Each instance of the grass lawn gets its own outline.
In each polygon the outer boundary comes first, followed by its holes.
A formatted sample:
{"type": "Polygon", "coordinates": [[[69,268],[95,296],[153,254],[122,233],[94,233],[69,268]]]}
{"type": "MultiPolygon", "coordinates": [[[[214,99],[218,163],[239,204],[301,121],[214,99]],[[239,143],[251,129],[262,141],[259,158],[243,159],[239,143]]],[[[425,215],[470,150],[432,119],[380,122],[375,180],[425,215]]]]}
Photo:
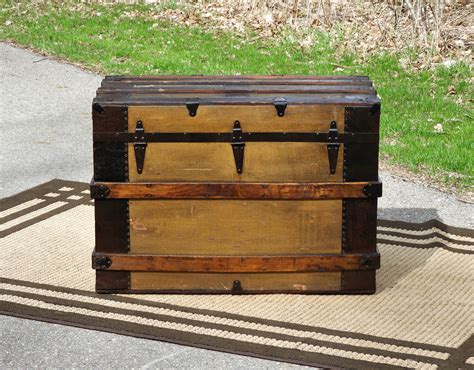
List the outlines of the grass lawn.
{"type": "Polygon", "coordinates": [[[321,34],[317,36],[318,43],[310,50],[302,51],[290,35],[278,41],[259,41],[249,42],[229,32],[209,31],[155,20],[142,16],[132,18],[123,16],[124,12],[139,11],[146,13],[150,5],[82,5],[79,10],[71,3],[56,6],[44,4],[34,8],[30,5],[17,5],[3,1],[0,13],[0,40],[7,40],[74,62],[106,74],[347,74],[368,75],[373,80],[382,99],[381,151],[384,162],[402,166],[416,173],[427,175],[438,181],[463,189],[472,188],[474,181],[474,131],[472,105],[473,89],[471,80],[472,72],[469,66],[462,64],[423,71],[408,71],[402,67],[397,56],[385,55],[374,55],[369,62],[361,63],[350,54],[337,58],[328,37],[321,34]],[[434,126],[442,125],[442,132],[437,133],[434,126]]]}

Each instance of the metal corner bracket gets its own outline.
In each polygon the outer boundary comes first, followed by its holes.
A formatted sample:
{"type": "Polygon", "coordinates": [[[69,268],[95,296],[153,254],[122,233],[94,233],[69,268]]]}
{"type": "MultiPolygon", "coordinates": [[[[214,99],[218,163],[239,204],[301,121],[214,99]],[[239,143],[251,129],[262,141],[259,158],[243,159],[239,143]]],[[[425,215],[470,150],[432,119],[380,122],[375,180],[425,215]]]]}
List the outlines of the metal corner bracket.
{"type": "Polygon", "coordinates": [[[105,256],[103,256],[97,257],[93,256],[93,267],[94,269],[103,270],[107,270],[112,265],[112,261],[109,257],[105,256]]]}
{"type": "Polygon", "coordinates": [[[363,193],[369,198],[374,198],[383,196],[382,195],[382,183],[380,182],[371,182],[366,185],[363,189],[363,193]]]}
{"type": "Polygon", "coordinates": [[[110,193],[110,190],[106,185],[102,184],[98,185],[92,184],[90,186],[90,195],[92,199],[104,199],[108,197],[110,193]]]}

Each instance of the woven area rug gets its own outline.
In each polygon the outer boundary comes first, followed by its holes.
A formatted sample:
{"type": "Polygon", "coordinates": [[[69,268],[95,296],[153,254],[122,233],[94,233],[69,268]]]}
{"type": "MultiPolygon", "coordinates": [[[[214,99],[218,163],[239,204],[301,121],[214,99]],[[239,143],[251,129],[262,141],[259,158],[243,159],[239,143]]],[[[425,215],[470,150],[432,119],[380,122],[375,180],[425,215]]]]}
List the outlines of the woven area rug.
{"type": "Polygon", "coordinates": [[[258,295],[254,296],[186,295],[97,295],[94,291],[94,273],[91,267],[91,254],[94,244],[93,204],[89,197],[87,184],[56,180],[0,201],[0,268],[1,310],[3,314],[147,338],[313,366],[363,368],[436,368],[474,368],[474,231],[446,226],[436,221],[416,224],[380,220],[378,230],[379,247],[382,257],[382,267],[378,273],[378,293],[368,296],[258,295]]]}

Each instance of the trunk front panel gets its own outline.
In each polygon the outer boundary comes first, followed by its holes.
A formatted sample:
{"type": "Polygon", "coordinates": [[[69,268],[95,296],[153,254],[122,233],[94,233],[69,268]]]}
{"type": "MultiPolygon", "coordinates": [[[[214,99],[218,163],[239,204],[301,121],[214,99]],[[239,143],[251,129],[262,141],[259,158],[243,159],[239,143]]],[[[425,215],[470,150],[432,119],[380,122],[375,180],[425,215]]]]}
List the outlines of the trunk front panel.
{"type": "Polygon", "coordinates": [[[200,200],[130,200],[129,204],[130,224],[130,253],[135,254],[156,254],[211,255],[291,255],[333,253],[341,253],[342,241],[342,200],[289,201],[200,200]]]}

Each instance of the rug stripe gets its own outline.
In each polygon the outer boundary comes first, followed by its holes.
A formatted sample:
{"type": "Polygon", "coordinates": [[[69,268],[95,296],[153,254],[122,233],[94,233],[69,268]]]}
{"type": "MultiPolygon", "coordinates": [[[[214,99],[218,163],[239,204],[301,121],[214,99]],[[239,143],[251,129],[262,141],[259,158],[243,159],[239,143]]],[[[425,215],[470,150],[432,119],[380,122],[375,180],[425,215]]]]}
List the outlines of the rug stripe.
{"type": "Polygon", "coordinates": [[[47,200],[36,198],[33,199],[28,201],[27,201],[16,206],[12,207],[0,212],[0,218],[4,218],[8,216],[13,215],[18,212],[25,210],[31,211],[32,210],[27,208],[29,208],[38,204],[45,202],[47,200]]]}
{"type": "MultiPolygon", "coordinates": [[[[203,336],[196,336],[190,333],[183,334],[170,330],[157,330],[151,327],[113,320],[91,318],[78,314],[71,317],[72,321],[65,321],[61,318],[64,316],[61,312],[44,310],[37,308],[10,303],[6,306],[10,311],[0,310],[0,314],[23,318],[96,330],[148,339],[163,341],[228,353],[251,356],[266,359],[322,368],[335,367],[365,369],[373,369],[375,365],[371,362],[346,359],[315,353],[310,353],[294,350],[280,348],[277,356],[272,346],[234,341],[229,339],[203,336]]],[[[400,366],[377,365],[382,369],[404,369],[400,366]]]]}
{"type": "Polygon", "coordinates": [[[77,193],[88,189],[89,185],[85,183],[55,179],[45,183],[32,188],[26,190],[14,195],[0,199],[0,210],[3,211],[7,209],[15,206],[35,198],[43,198],[45,193],[52,192],[58,192],[60,188],[66,186],[70,187],[75,189],[69,194],[73,194],[77,195],[77,193]]]}
{"type": "Polygon", "coordinates": [[[45,214],[55,210],[56,209],[62,207],[68,203],[66,202],[58,201],[41,208],[33,212],[29,212],[29,213],[8,222],[6,222],[0,225],[0,231],[4,231],[8,229],[28,221],[34,218],[45,214]]]}
{"type": "Polygon", "coordinates": [[[88,188],[88,185],[84,183],[60,180],[53,180],[49,182],[25,191],[10,197],[0,199],[0,209],[3,215],[3,225],[0,225],[0,239],[22,229],[33,225],[54,215],[83,204],[94,205],[90,201],[90,197],[82,192],[88,188]],[[55,193],[60,194],[56,197],[44,197],[49,193],[55,193]],[[61,191],[60,188],[70,188],[73,190],[67,191],[61,191]],[[79,199],[67,199],[72,196],[82,197],[79,199]],[[57,207],[57,203],[63,203],[63,207],[57,207]],[[30,204],[33,200],[36,204],[30,204]]]}
{"type": "Polygon", "coordinates": [[[3,238],[15,232],[19,231],[51,217],[61,213],[67,211],[80,205],[82,205],[81,203],[63,202],[56,202],[59,203],[63,203],[58,206],[53,207],[53,209],[48,209],[47,211],[43,210],[38,214],[33,217],[26,220],[16,225],[12,225],[7,229],[0,231],[0,238],[3,238]]]}
{"type": "Polygon", "coordinates": [[[432,219],[428,221],[420,223],[414,223],[401,221],[378,219],[377,222],[378,227],[383,227],[392,228],[400,230],[404,232],[421,232],[435,228],[453,235],[465,236],[470,238],[474,238],[474,229],[457,227],[453,226],[447,225],[436,219],[432,219]]]}
{"type": "Polygon", "coordinates": [[[470,359],[474,360],[474,357],[469,357],[474,354],[474,333],[460,346],[456,350],[450,357],[448,360],[447,368],[457,369],[468,368],[474,368],[474,366],[467,366],[465,364],[474,365],[474,361],[470,362],[470,359]]]}
{"type": "Polygon", "coordinates": [[[457,249],[464,251],[474,251],[474,245],[463,244],[462,242],[457,242],[455,243],[444,240],[445,239],[435,237],[429,238],[428,237],[423,240],[417,239],[413,239],[406,237],[402,237],[390,235],[384,235],[377,239],[380,240],[388,240],[393,242],[402,243],[407,243],[413,245],[418,245],[422,246],[427,245],[443,245],[450,248],[457,249]]]}
{"type": "Polygon", "coordinates": [[[48,303],[26,298],[21,298],[11,295],[2,295],[3,299],[7,302],[33,306],[47,310],[52,310],[61,312],[65,315],[72,315],[79,314],[106,319],[112,319],[128,323],[132,323],[155,327],[161,329],[174,329],[172,330],[199,335],[205,335],[212,336],[257,344],[264,343],[273,347],[277,347],[287,349],[296,349],[307,352],[315,352],[330,355],[359,360],[368,361],[379,364],[384,364],[408,367],[432,366],[433,363],[422,362],[409,359],[399,359],[373,354],[356,352],[345,350],[330,348],[322,346],[304,343],[301,341],[294,342],[283,339],[276,339],[260,336],[255,333],[249,334],[238,333],[214,328],[206,328],[202,326],[194,326],[190,324],[165,321],[141,317],[137,317],[133,311],[126,313],[119,313],[114,311],[108,312],[97,311],[93,309],[81,307],[80,308],[57,304],[48,303]]]}
{"type": "Polygon", "coordinates": [[[305,332],[285,329],[283,333],[281,328],[266,326],[260,326],[256,329],[254,324],[247,322],[226,319],[223,323],[215,320],[217,318],[198,314],[185,315],[181,312],[167,309],[157,312],[156,308],[146,311],[142,305],[132,304],[123,304],[119,307],[104,299],[87,299],[83,297],[70,295],[43,295],[48,291],[39,291],[11,290],[7,288],[2,290],[3,294],[13,294],[24,297],[41,300],[45,300],[50,303],[68,305],[94,309],[100,311],[123,313],[131,314],[140,312],[140,316],[167,321],[177,321],[190,324],[235,331],[240,333],[263,336],[275,339],[290,340],[296,340],[315,345],[335,348],[359,352],[369,351],[373,354],[407,359],[411,358],[420,361],[431,361],[435,358],[446,360],[450,354],[411,348],[403,347],[347,338],[326,335],[315,332],[305,332]]]}
{"type": "MultiPolygon", "coordinates": [[[[303,343],[315,346],[343,350],[353,352],[361,353],[365,355],[375,355],[397,359],[412,360],[423,362],[427,361],[442,364],[445,362],[425,355],[400,353],[395,351],[382,350],[378,349],[347,345],[335,342],[328,342],[311,338],[297,336],[263,331],[257,331],[226,325],[209,322],[204,323],[198,320],[178,318],[172,315],[165,315],[147,312],[141,312],[138,315],[136,310],[104,306],[83,302],[60,299],[53,297],[44,297],[33,294],[18,292],[17,295],[22,297],[35,299],[49,303],[68,306],[74,306],[95,311],[105,312],[128,315],[168,322],[173,322],[210,329],[214,329],[248,335],[261,337],[289,342],[294,342],[303,343]]],[[[441,359],[447,359],[449,354],[444,353],[441,359]]]]}
{"type": "MultiPolygon", "coordinates": [[[[437,352],[445,352],[450,353],[454,348],[423,343],[407,341],[359,333],[336,330],[319,327],[265,319],[205,309],[200,309],[147,300],[115,295],[107,295],[107,300],[148,306],[154,308],[160,308],[189,313],[194,314],[198,314],[226,319],[238,320],[243,322],[247,322],[259,325],[264,325],[307,332],[316,332],[328,335],[386,344],[409,348],[414,348],[437,352]]],[[[104,296],[93,292],[85,291],[30,282],[3,278],[0,278],[0,282],[15,285],[54,291],[62,293],[68,293],[75,294],[87,297],[99,298],[104,296]]]]}
{"type": "Polygon", "coordinates": [[[62,199],[63,200],[55,199],[48,199],[43,202],[33,206],[23,211],[18,212],[18,214],[14,214],[6,217],[1,221],[5,224],[13,224],[13,226],[7,228],[15,227],[16,230],[20,225],[20,229],[30,226],[36,223],[36,219],[41,217],[44,213],[48,213],[48,215],[52,215],[63,212],[62,210],[57,208],[51,209],[52,205],[58,203],[69,204],[69,201],[62,199]],[[16,220],[22,220],[27,219],[26,225],[21,225],[23,223],[16,220]],[[50,209],[49,212],[43,209],[50,209]]]}
{"type": "Polygon", "coordinates": [[[464,244],[464,242],[454,242],[446,241],[445,239],[436,237],[427,237],[424,239],[413,239],[409,237],[405,236],[402,237],[394,235],[386,234],[382,236],[383,239],[388,240],[399,242],[403,242],[412,244],[417,245],[425,245],[429,244],[438,243],[443,244],[449,247],[464,249],[470,249],[474,250],[474,245],[464,244]]]}
{"type": "Polygon", "coordinates": [[[454,242],[469,243],[469,244],[474,243],[474,238],[468,237],[446,232],[437,228],[425,229],[426,230],[414,231],[394,228],[382,227],[379,226],[377,229],[377,233],[380,234],[407,236],[414,239],[422,239],[428,237],[436,236],[444,238],[454,242]]]}
{"type": "Polygon", "coordinates": [[[448,246],[444,243],[438,242],[434,242],[425,244],[413,243],[398,241],[395,242],[391,240],[381,239],[377,239],[377,243],[379,247],[383,246],[406,247],[410,248],[431,249],[439,248],[453,253],[464,254],[469,255],[474,254],[474,250],[470,249],[466,249],[454,248],[448,246]]]}

